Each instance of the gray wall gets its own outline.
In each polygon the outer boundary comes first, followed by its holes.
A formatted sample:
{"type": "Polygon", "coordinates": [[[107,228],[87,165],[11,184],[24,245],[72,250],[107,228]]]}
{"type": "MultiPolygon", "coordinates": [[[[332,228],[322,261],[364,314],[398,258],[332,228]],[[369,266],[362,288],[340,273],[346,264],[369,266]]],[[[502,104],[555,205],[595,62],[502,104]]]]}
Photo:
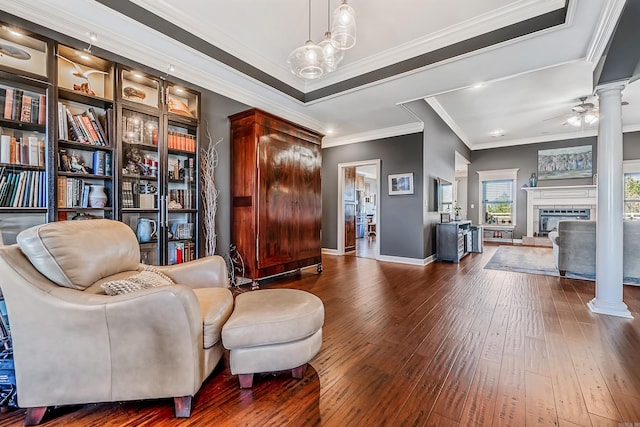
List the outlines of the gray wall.
{"type": "MultiPolygon", "coordinates": [[[[500,148],[473,151],[469,167],[468,184],[468,218],[477,223],[480,205],[479,196],[479,183],[477,171],[500,169],[519,168],[517,186],[516,227],[514,231],[514,238],[520,238],[526,234],[526,194],[524,190],[520,190],[524,185],[528,184],[531,173],[537,171],[537,156],[538,150],[555,148],[592,145],[593,155],[593,173],[597,173],[597,137],[587,137],[567,140],[500,148]],[[474,208],[470,208],[473,203],[474,208]]],[[[625,160],[636,159],[640,158],[640,132],[624,134],[623,156],[625,160]]],[[[547,180],[538,181],[538,187],[572,185],[585,185],[592,184],[592,178],[575,178],[577,179],[547,180]]]]}
{"type": "Polygon", "coordinates": [[[423,140],[424,188],[423,203],[421,208],[423,219],[423,259],[435,253],[435,225],[441,220],[435,202],[435,178],[443,178],[453,183],[455,179],[455,151],[459,152],[465,159],[471,159],[471,153],[469,149],[427,103],[423,99],[406,104],[406,107],[424,123],[423,140]]]}
{"type": "MultiPolygon", "coordinates": [[[[202,117],[200,131],[201,148],[208,148],[209,141],[207,134],[207,128],[211,135],[212,144],[222,140],[216,147],[219,157],[218,167],[215,172],[216,185],[220,192],[216,216],[216,230],[217,238],[216,253],[222,255],[228,252],[230,240],[230,130],[229,115],[249,109],[249,106],[207,90],[201,89],[202,93],[201,102],[201,113],[202,117]]],[[[201,253],[203,253],[204,239],[201,231],[201,253]]]]}
{"type": "Polygon", "coordinates": [[[338,179],[338,164],[359,161],[381,159],[381,175],[380,179],[381,193],[378,197],[378,218],[381,255],[423,259],[423,240],[416,237],[416,230],[422,230],[422,144],[423,138],[421,133],[412,134],[322,149],[322,248],[337,249],[338,179]],[[414,172],[414,195],[388,196],[388,174],[414,172]]]}

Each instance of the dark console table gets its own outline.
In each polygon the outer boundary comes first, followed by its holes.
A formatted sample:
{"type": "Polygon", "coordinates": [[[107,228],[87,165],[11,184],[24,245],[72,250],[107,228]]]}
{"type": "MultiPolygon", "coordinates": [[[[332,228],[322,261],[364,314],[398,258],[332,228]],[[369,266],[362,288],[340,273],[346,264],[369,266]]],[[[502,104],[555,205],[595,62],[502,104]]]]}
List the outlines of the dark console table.
{"type": "Polygon", "coordinates": [[[451,261],[457,263],[472,250],[472,245],[471,220],[463,220],[446,223],[438,223],[436,227],[436,256],[438,261],[451,261]]]}

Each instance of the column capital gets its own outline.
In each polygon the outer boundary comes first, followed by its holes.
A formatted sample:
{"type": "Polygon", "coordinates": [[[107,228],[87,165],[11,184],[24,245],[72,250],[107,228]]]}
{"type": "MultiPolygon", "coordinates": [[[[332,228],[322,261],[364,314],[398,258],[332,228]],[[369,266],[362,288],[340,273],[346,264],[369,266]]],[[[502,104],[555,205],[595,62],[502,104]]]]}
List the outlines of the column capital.
{"type": "Polygon", "coordinates": [[[601,95],[603,93],[612,91],[616,91],[621,92],[625,89],[629,82],[629,79],[612,82],[596,86],[595,92],[597,95],[601,95]]]}

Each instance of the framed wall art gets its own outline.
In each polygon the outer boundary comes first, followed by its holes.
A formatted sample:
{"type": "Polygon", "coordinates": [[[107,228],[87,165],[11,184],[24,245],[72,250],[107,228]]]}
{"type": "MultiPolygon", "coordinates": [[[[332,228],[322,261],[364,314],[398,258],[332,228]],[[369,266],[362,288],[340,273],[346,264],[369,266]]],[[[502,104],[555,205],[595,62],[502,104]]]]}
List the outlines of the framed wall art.
{"type": "Polygon", "coordinates": [[[414,194],[414,188],[413,173],[403,173],[401,174],[392,174],[388,175],[389,195],[395,195],[414,194]]]}
{"type": "Polygon", "coordinates": [[[538,150],[538,180],[566,179],[571,178],[592,178],[592,145],[581,146],[552,149],[538,150]]]}

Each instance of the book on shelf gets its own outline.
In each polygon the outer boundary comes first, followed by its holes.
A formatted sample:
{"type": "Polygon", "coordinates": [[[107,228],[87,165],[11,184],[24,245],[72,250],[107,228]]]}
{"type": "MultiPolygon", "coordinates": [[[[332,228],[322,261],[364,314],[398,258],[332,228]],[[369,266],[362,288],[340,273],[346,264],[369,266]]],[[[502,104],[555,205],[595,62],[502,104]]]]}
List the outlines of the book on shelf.
{"type": "Polygon", "coordinates": [[[90,118],[86,113],[81,114],[77,116],[81,124],[84,129],[82,130],[89,135],[89,140],[95,145],[102,145],[99,136],[94,128],[90,118]]]}
{"type": "Polygon", "coordinates": [[[103,151],[97,150],[93,152],[93,173],[97,175],[105,175],[105,152],[103,151]]]}
{"type": "Polygon", "coordinates": [[[11,145],[11,135],[0,135],[0,163],[6,164],[11,163],[10,159],[11,145]]]}
{"type": "Polygon", "coordinates": [[[11,115],[11,119],[17,121],[20,119],[20,114],[22,110],[22,104],[23,90],[17,89],[13,89],[13,101],[11,115]]]}
{"type": "Polygon", "coordinates": [[[88,184],[84,184],[82,191],[81,204],[81,208],[85,208],[89,207],[89,201],[90,185],[88,184]]]}
{"type": "Polygon", "coordinates": [[[6,94],[7,88],[3,87],[0,86],[0,110],[2,113],[2,117],[4,117],[4,111],[6,100],[6,94]]]}
{"type": "Polygon", "coordinates": [[[30,164],[29,161],[29,144],[28,139],[20,138],[19,137],[20,156],[18,162],[18,163],[27,165],[30,164]]]}
{"type": "Polygon", "coordinates": [[[4,110],[3,115],[4,119],[10,120],[12,119],[12,115],[14,96],[14,89],[12,88],[7,88],[6,90],[5,99],[4,110]]]}
{"type": "Polygon", "coordinates": [[[105,172],[103,173],[107,176],[111,176],[112,174],[112,153],[110,152],[105,152],[104,162],[104,166],[105,172]]]}
{"type": "Polygon", "coordinates": [[[38,96],[39,100],[39,106],[37,122],[40,125],[45,125],[46,123],[46,97],[43,93],[38,96]]]}
{"type": "Polygon", "coordinates": [[[27,94],[23,94],[21,104],[22,106],[19,121],[26,122],[30,123],[32,119],[32,97],[27,94]]]}
{"type": "Polygon", "coordinates": [[[87,113],[91,120],[91,124],[92,124],[98,135],[101,145],[106,146],[110,145],[108,139],[101,122],[100,117],[96,111],[94,107],[88,107],[87,113]]]}

